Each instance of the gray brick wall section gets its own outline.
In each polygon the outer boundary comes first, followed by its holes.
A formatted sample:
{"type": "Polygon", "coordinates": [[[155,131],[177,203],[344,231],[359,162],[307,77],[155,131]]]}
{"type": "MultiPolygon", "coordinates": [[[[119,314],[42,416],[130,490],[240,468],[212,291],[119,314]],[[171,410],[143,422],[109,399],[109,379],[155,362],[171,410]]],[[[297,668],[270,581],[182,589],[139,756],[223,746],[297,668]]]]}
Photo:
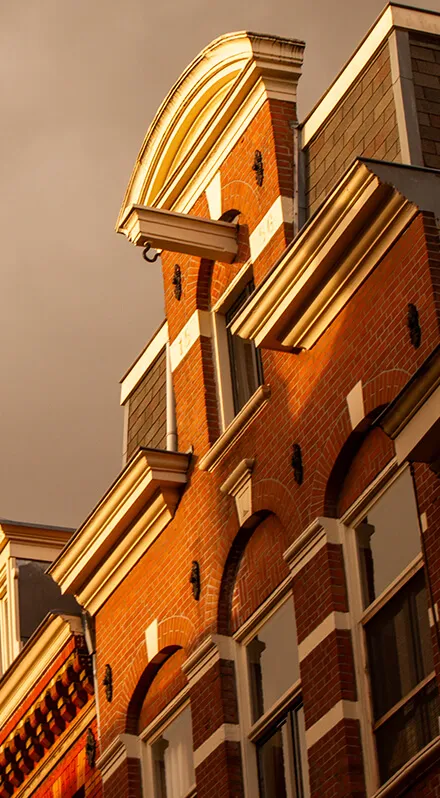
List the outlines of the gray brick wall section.
{"type": "Polygon", "coordinates": [[[433,37],[410,34],[410,48],[417,109],[424,165],[428,167],[439,169],[440,165],[440,37],[433,37]]]}
{"type": "Polygon", "coordinates": [[[306,197],[309,216],[315,211],[330,192],[338,180],[357,156],[371,157],[392,161],[400,161],[400,149],[392,84],[388,46],[387,42],[371,62],[359,76],[343,101],[337,105],[327,121],[305,148],[307,181],[306,190],[306,197]]]}
{"type": "Polygon", "coordinates": [[[139,446],[166,449],[166,352],[164,348],[152,364],[132,394],[129,399],[129,410],[127,444],[127,459],[130,459],[139,446]]]}

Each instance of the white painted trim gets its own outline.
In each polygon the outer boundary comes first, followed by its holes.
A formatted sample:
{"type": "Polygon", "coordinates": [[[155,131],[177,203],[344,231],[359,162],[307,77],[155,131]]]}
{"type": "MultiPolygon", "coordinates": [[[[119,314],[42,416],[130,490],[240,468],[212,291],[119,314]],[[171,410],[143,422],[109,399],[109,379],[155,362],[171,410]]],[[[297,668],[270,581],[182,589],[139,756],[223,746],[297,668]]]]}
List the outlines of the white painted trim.
{"type": "Polygon", "coordinates": [[[360,45],[315,107],[306,118],[303,124],[303,146],[306,146],[342,99],[350,87],[380,47],[394,27],[439,35],[440,31],[440,14],[397,5],[391,2],[385,9],[360,45]]]}
{"type": "Polygon", "coordinates": [[[146,644],[147,654],[148,661],[151,661],[157,654],[159,650],[158,639],[158,619],[156,618],[150,623],[145,632],[145,640],[146,644]]]}
{"type": "Polygon", "coordinates": [[[390,57],[391,75],[402,163],[424,166],[416,103],[408,32],[403,30],[393,30],[389,36],[388,43],[390,57]]]}
{"type": "Polygon", "coordinates": [[[440,385],[429,397],[401,431],[394,440],[396,455],[398,463],[402,463],[410,456],[412,451],[438,420],[440,415],[440,385]]]}
{"type": "Polygon", "coordinates": [[[139,736],[125,733],[117,736],[113,741],[101,755],[95,764],[100,771],[102,780],[104,783],[111,777],[127,758],[141,759],[141,745],[139,736]]]}
{"type": "Polygon", "coordinates": [[[248,260],[243,265],[222,294],[213,306],[211,311],[216,314],[225,314],[235,300],[240,294],[246,285],[252,278],[252,261],[248,260]]]}
{"type": "Polygon", "coordinates": [[[270,386],[264,384],[258,387],[258,388],[213,445],[212,445],[208,451],[200,460],[198,464],[200,470],[212,472],[238,439],[248,427],[263,408],[270,398],[271,393],[270,386]]]}
{"type": "Polygon", "coordinates": [[[349,613],[339,612],[331,612],[302,642],[298,644],[299,658],[301,662],[318,646],[331,634],[336,630],[347,630],[351,629],[351,623],[349,613]]]}
{"type": "Polygon", "coordinates": [[[356,429],[365,419],[364,401],[362,380],[359,380],[347,395],[346,399],[352,430],[356,429]]]}
{"type": "Polygon", "coordinates": [[[220,491],[233,497],[235,501],[239,525],[242,526],[246,520],[252,516],[252,474],[255,463],[255,458],[248,458],[242,460],[220,487],[220,491]]]}
{"type": "Polygon", "coordinates": [[[217,171],[213,178],[205,190],[210,215],[212,219],[216,220],[220,219],[222,212],[221,176],[220,171],[217,171]]]}
{"type": "Polygon", "coordinates": [[[183,710],[190,706],[189,689],[187,684],[169,703],[140,733],[140,739],[143,743],[152,744],[183,710]]]}
{"type": "Polygon", "coordinates": [[[198,647],[182,666],[182,670],[187,677],[190,688],[199,681],[221,659],[235,661],[237,645],[233,639],[227,636],[214,634],[207,636],[198,647]]]}
{"type": "Polygon", "coordinates": [[[359,715],[358,702],[345,700],[340,700],[324,715],[308,729],[306,729],[306,745],[308,750],[340,722],[345,719],[358,719],[359,715]]]}
{"type": "Polygon", "coordinates": [[[306,119],[303,125],[303,147],[305,147],[341,100],[350,87],[381,45],[391,29],[393,22],[393,11],[390,4],[381,15],[370,32],[358,48],[330,87],[306,119]]]}
{"type": "Polygon", "coordinates": [[[346,511],[340,519],[345,526],[354,526],[361,520],[361,516],[367,514],[367,510],[371,504],[377,500],[400,475],[408,466],[408,462],[399,468],[396,458],[393,458],[382,470],[346,511]]]}
{"type": "Polygon", "coordinates": [[[292,586],[292,580],[290,575],[283,580],[283,581],[270,595],[239,628],[233,635],[233,639],[244,646],[257,634],[259,629],[277,612],[284,603],[290,599],[293,601],[292,586]]]}
{"type": "Polygon", "coordinates": [[[215,730],[211,736],[194,751],[194,765],[196,770],[202,762],[209,756],[222,744],[227,741],[240,742],[240,729],[239,725],[233,724],[223,724],[215,730]]]}
{"type": "Polygon", "coordinates": [[[188,353],[197,340],[202,336],[207,337],[211,337],[212,333],[211,324],[211,314],[207,311],[195,310],[178,335],[170,345],[170,353],[171,369],[173,373],[188,353]]]}
{"type": "Polygon", "coordinates": [[[300,535],[288,548],[284,553],[283,557],[291,570],[291,577],[297,575],[316,555],[326,544],[342,544],[338,520],[324,517],[317,517],[300,535]]]}
{"type": "Polygon", "coordinates": [[[249,236],[249,243],[251,259],[254,263],[258,257],[269,243],[277,231],[283,223],[293,223],[293,198],[282,196],[278,196],[270,208],[249,236]]]}
{"type": "Polygon", "coordinates": [[[168,323],[165,322],[136,361],[131,368],[123,378],[121,382],[120,404],[124,405],[131,394],[135,389],[146,373],[153,362],[168,342],[168,323]]]}

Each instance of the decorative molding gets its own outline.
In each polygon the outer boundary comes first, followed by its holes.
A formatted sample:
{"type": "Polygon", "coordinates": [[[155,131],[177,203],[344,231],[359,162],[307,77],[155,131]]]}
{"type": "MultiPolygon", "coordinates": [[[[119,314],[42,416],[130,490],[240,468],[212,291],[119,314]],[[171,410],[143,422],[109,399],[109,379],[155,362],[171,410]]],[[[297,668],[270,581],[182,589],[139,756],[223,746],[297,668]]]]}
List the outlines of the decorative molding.
{"type": "Polygon", "coordinates": [[[209,311],[195,310],[178,335],[170,345],[170,360],[172,373],[177,368],[195,343],[201,336],[206,337],[211,337],[211,317],[209,311]]]}
{"type": "Polygon", "coordinates": [[[190,454],[150,449],[140,449],[107,492],[69,544],[48,570],[64,592],[74,593],[82,606],[94,615],[173,517],[181,493],[186,483],[190,454]]]}
{"type": "Polygon", "coordinates": [[[264,177],[264,169],[263,158],[262,154],[260,150],[256,150],[255,153],[252,169],[255,173],[256,184],[260,187],[263,185],[264,177]]]}
{"type": "Polygon", "coordinates": [[[180,210],[187,210],[211,181],[222,163],[262,105],[267,99],[276,98],[296,102],[296,89],[303,59],[304,43],[289,38],[243,32],[237,32],[222,36],[211,43],[196,57],[179,78],[160,107],[148,131],[135,165],[117,223],[117,230],[122,232],[122,223],[131,205],[149,205],[158,208],[173,208],[178,201],[180,210]]]}
{"type": "Polygon", "coordinates": [[[359,719],[359,709],[358,702],[347,700],[340,700],[324,715],[305,731],[306,741],[306,746],[308,750],[340,722],[345,719],[359,719]]]}
{"type": "Polygon", "coordinates": [[[194,560],[193,559],[191,568],[189,581],[192,587],[193,596],[196,601],[198,601],[200,597],[201,590],[200,573],[200,567],[198,561],[194,560]]]}
{"type": "Polygon", "coordinates": [[[398,28],[440,35],[440,14],[404,6],[391,2],[386,7],[359,46],[328,89],[303,122],[303,146],[307,145],[325,122],[359,75],[388,37],[393,28],[398,28]]]}
{"type": "Polygon", "coordinates": [[[0,552],[10,543],[16,545],[37,548],[45,548],[58,551],[69,541],[75,530],[71,528],[58,527],[52,526],[41,526],[36,524],[17,522],[4,519],[0,519],[0,552]]]}
{"type": "Polygon", "coordinates": [[[217,440],[200,460],[198,466],[200,470],[212,472],[221,460],[227,453],[236,440],[248,427],[270,398],[271,392],[269,385],[261,385],[252,396],[217,440]]]}
{"type": "Polygon", "coordinates": [[[124,405],[146,373],[151,365],[159,354],[165,347],[168,342],[168,322],[165,320],[155,334],[146,347],[138,357],[126,373],[121,380],[121,389],[120,404],[124,405]]]}
{"type": "Polygon", "coordinates": [[[252,514],[252,489],[251,478],[255,463],[255,457],[248,459],[243,459],[230,475],[220,487],[220,491],[225,494],[231,495],[235,500],[238,518],[241,527],[252,514]]]}
{"type": "Polygon", "coordinates": [[[175,264],[174,269],[174,275],[173,273],[172,283],[174,287],[174,291],[173,292],[175,297],[177,301],[180,301],[182,294],[182,281],[181,270],[179,264],[175,264]]]}
{"type": "Polygon", "coordinates": [[[8,720],[24,700],[26,696],[38,681],[44,677],[53,662],[73,635],[82,635],[81,619],[75,616],[48,614],[28,642],[0,680],[0,728],[4,728],[8,720]]]}
{"type": "Polygon", "coordinates": [[[68,726],[66,730],[61,737],[57,740],[57,744],[51,748],[37,766],[27,777],[24,783],[15,791],[14,798],[27,798],[34,795],[40,784],[47,778],[49,774],[64,758],[71,747],[82,735],[90,724],[95,720],[96,714],[95,700],[91,700],[83,710],[68,726]]]}
{"type": "Polygon", "coordinates": [[[42,691],[39,696],[20,718],[0,747],[0,784],[7,795],[12,795],[16,788],[27,787],[27,778],[42,760],[46,760],[48,753],[53,747],[57,748],[66,730],[89,701],[94,692],[91,660],[84,646],[83,638],[77,637],[77,646],[42,691]]]}
{"type": "Polygon", "coordinates": [[[231,326],[231,332],[244,338],[254,340],[256,345],[271,349],[294,351],[311,348],[398,237],[420,210],[431,211],[440,217],[440,178],[436,170],[423,169],[358,158],[343,176],[319,210],[308,222],[246,304],[231,326]]]}
{"type": "Polygon", "coordinates": [[[127,758],[140,759],[141,755],[141,743],[138,735],[126,734],[122,734],[117,736],[96,761],[96,767],[100,770],[102,781],[106,782],[116,771],[127,758]]]}
{"type": "Polygon", "coordinates": [[[291,575],[294,576],[301,571],[309,561],[315,557],[319,550],[329,543],[334,544],[340,544],[341,542],[338,521],[332,518],[318,517],[305,530],[288,548],[282,556],[291,570],[291,575]]]}
{"type": "Polygon", "coordinates": [[[229,263],[233,262],[238,250],[238,226],[232,223],[184,214],[173,211],[138,205],[133,205],[128,211],[121,223],[120,229],[135,246],[143,247],[147,244],[163,250],[192,255],[197,257],[229,263]]]}
{"type": "Polygon", "coordinates": [[[417,349],[420,345],[421,341],[421,329],[419,315],[417,307],[414,303],[408,303],[407,324],[409,332],[410,341],[413,347],[417,349]]]}
{"type": "Polygon", "coordinates": [[[221,659],[235,661],[235,655],[236,643],[232,638],[223,635],[213,634],[205,638],[195,651],[191,654],[182,666],[182,670],[188,679],[189,688],[196,683],[221,659]]]}
{"type": "Polygon", "coordinates": [[[400,392],[379,417],[376,422],[392,440],[395,440],[436,390],[440,387],[440,346],[437,346],[400,392]]]}
{"type": "Polygon", "coordinates": [[[348,630],[351,628],[350,623],[350,613],[338,612],[333,611],[316,627],[298,644],[298,652],[300,663],[319,645],[331,634],[336,630],[348,630]]]}
{"type": "Polygon", "coordinates": [[[416,101],[408,31],[394,29],[388,38],[388,45],[390,58],[391,76],[396,117],[402,162],[415,165],[423,166],[424,163],[418,117],[416,109],[416,101]]]}
{"type": "Polygon", "coordinates": [[[299,486],[302,485],[304,476],[303,468],[302,455],[300,444],[294,443],[292,447],[291,464],[294,474],[294,478],[296,482],[299,486]]]}
{"type": "Polygon", "coordinates": [[[224,723],[215,730],[206,741],[199,746],[194,752],[194,765],[195,769],[222,744],[227,741],[234,742],[241,742],[240,726],[238,724],[224,723]]]}

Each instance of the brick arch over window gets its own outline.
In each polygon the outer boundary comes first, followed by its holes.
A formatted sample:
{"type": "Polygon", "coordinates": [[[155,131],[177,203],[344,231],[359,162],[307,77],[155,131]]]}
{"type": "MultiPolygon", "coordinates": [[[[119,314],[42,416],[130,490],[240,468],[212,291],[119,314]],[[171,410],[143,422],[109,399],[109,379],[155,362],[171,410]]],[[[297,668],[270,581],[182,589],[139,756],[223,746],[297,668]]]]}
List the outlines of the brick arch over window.
{"type": "Polygon", "coordinates": [[[125,732],[136,734],[141,710],[146,696],[153,681],[166,661],[179,650],[183,651],[186,657],[190,636],[194,636],[194,629],[192,623],[184,616],[169,616],[158,623],[158,652],[148,663],[146,651],[140,652],[138,656],[128,669],[125,684],[126,704],[127,708],[126,713],[125,732]]]}
{"type": "MultiPolygon", "coordinates": [[[[363,456],[367,456],[367,449],[371,446],[371,453],[375,452],[374,462],[381,462],[383,467],[393,455],[394,447],[378,431],[371,437],[371,424],[388,403],[392,401],[407,382],[409,375],[401,370],[389,370],[381,373],[363,385],[364,407],[366,415],[361,425],[355,431],[351,428],[348,410],[346,404],[333,426],[333,430],[323,450],[315,471],[310,504],[310,513],[309,520],[321,515],[329,517],[337,517],[339,510],[338,505],[340,493],[348,472],[358,453],[362,447],[363,456]],[[365,443],[368,434],[369,442],[365,443]]],[[[374,466],[370,471],[370,482],[373,477],[374,466]]],[[[364,469],[366,478],[368,469],[364,469]]]]}
{"type": "Polygon", "coordinates": [[[222,565],[217,614],[217,631],[222,634],[231,634],[242,623],[288,574],[288,569],[282,555],[300,529],[300,518],[292,505],[289,491],[283,484],[275,480],[264,480],[253,486],[253,518],[238,530],[235,513],[228,525],[228,538],[231,543],[222,565]],[[235,534],[231,541],[230,535],[235,521],[235,534]],[[258,590],[254,590],[253,583],[258,586],[258,590]]]}

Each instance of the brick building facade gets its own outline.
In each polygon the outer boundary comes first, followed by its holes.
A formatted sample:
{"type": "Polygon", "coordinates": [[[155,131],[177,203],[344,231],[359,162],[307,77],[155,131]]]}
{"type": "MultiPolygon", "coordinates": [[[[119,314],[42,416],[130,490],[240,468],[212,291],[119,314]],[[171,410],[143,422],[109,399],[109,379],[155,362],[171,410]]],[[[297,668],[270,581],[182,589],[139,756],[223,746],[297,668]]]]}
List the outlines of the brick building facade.
{"type": "MultiPolygon", "coordinates": [[[[73,594],[82,608],[97,685],[99,756],[84,787],[87,797],[102,788],[104,798],[284,798],[412,795],[425,798],[440,795],[439,677],[440,525],[440,254],[438,228],[440,204],[440,15],[390,3],[332,85],[305,120],[297,120],[296,97],[304,46],[300,41],[250,33],[229,34],[214,41],[191,63],[165,99],[146,134],[116,226],[148,258],[162,250],[166,319],[121,382],[121,402],[125,410],[123,470],[99,503],[56,558],[49,572],[65,594],[73,594]]],[[[58,796],[49,780],[45,795],[58,796]]],[[[66,785],[59,794],[71,797],[74,791],[66,785]]]]}

